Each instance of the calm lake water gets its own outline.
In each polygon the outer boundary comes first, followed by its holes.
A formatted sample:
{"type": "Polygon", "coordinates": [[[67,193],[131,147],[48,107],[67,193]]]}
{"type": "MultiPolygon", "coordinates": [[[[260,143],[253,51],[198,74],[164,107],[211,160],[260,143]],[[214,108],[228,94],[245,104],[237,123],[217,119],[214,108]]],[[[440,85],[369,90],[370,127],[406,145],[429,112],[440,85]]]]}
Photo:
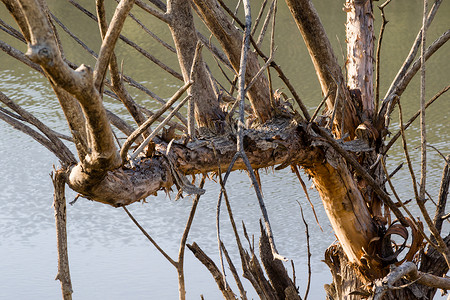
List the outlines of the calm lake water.
{"type": "MultiPolygon", "coordinates": [[[[52,186],[49,174],[59,162],[44,147],[0,121],[0,299],[61,299],[59,282],[53,280],[57,272],[57,256],[52,201],[52,186]]],[[[75,299],[178,299],[176,271],[143,236],[122,210],[81,199],[74,206],[68,206],[68,234],[70,266],[75,299]]],[[[296,199],[302,203],[311,232],[312,266],[312,282],[311,299],[324,299],[323,284],[330,282],[331,277],[325,264],[321,261],[324,251],[335,239],[315,189],[310,192],[323,232],[318,227],[295,175],[286,169],[262,174],[262,186],[278,249],[280,253],[295,261],[297,283],[303,296],[306,287],[307,273],[305,231],[296,199]]],[[[67,134],[67,127],[54,95],[42,77],[0,52],[0,90],[56,130],[67,134]]],[[[277,22],[277,52],[275,58],[287,74],[311,112],[320,101],[321,94],[309,56],[284,2],[280,1],[277,22]]],[[[421,26],[421,1],[396,0],[392,2],[385,11],[389,21],[383,43],[381,90],[383,95],[409,51],[409,47],[421,26]]],[[[161,193],[157,196],[148,198],[146,204],[137,203],[130,206],[130,210],[158,243],[173,257],[177,256],[179,242],[192,202],[190,197],[176,201],[161,193]]],[[[162,97],[168,97],[180,86],[179,82],[139,56],[126,45],[118,44],[117,54],[124,63],[124,70],[162,97]]],[[[207,192],[201,199],[189,238],[189,243],[196,242],[218,262],[215,225],[215,210],[218,193],[217,183],[207,182],[207,192]]],[[[258,238],[260,211],[246,173],[234,172],[227,186],[237,222],[244,219],[249,232],[258,238]]],[[[427,111],[429,143],[446,155],[450,152],[449,110],[450,97],[447,93],[427,111]]],[[[222,298],[212,278],[202,265],[187,250],[186,269],[187,299],[199,299],[202,293],[207,300],[222,298]]],[[[98,27],[65,1],[48,1],[53,12],[95,51],[99,49],[98,34],[89,34],[98,27]]],[[[342,9],[342,1],[314,1],[337,54],[341,58],[338,38],[343,44],[345,15],[342,9]]],[[[445,45],[427,64],[427,99],[450,83],[450,45],[445,45]]],[[[124,34],[177,70],[175,54],[166,52],[128,20],[124,34]]],[[[433,150],[429,152],[429,164],[428,191],[433,198],[437,197],[443,162],[433,150]]],[[[450,27],[450,3],[445,0],[428,34],[428,44],[450,27]]],[[[95,61],[61,32],[67,57],[73,62],[93,65],[95,61]]],[[[402,98],[406,119],[419,109],[419,91],[417,78],[402,98]]],[[[405,168],[396,175],[395,182],[402,199],[412,198],[411,180],[405,168]]],[[[157,35],[168,36],[168,30],[152,18],[147,17],[137,8],[132,11],[157,35]]],[[[226,215],[222,215],[222,237],[229,250],[234,248],[234,240],[226,215]]],[[[408,137],[413,158],[417,161],[421,154],[415,147],[419,145],[417,124],[409,130],[408,137]]],[[[404,158],[398,144],[393,149],[389,158],[389,169],[393,170],[404,158]]],[[[149,108],[155,107],[155,101],[132,90],[139,102],[149,108]]],[[[0,31],[0,39],[10,43],[22,51],[26,51],[25,45],[17,43],[0,31]]],[[[120,105],[106,98],[106,107],[120,114],[124,112],[120,105]]],[[[0,9],[1,18],[10,22],[10,18],[2,5],[0,9]]],[[[83,0],[82,4],[93,12],[94,1],[83,0]]],[[[397,115],[393,114],[392,128],[395,133],[398,127],[397,115]]],[[[257,14],[259,1],[254,1],[253,15],[257,14]]],[[[67,200],[72,201],[76,195],[68,190],[67,200]]],[[[376,10],[377,33],[381,17],[376,10]]],[[[236,251],[231,252],[238,266],[236,251]]],[[[228,1],[231,8],[236,1],[228,1]]]]}

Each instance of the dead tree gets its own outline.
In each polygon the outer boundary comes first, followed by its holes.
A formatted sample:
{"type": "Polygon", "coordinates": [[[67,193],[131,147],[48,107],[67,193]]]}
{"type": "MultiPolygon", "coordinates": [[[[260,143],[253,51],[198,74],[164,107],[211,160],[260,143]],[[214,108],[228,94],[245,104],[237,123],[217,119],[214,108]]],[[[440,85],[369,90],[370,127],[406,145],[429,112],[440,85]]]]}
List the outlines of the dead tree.
{"type": "MultiPolygon", "coordinates": [[[[401,97],[413,77],[421,70],[421,78],[425,78],[425,61],[450,39],[450,30],[435,41],[426,43],[426,31],[442,1],[435,0],[429,10],[425,0],[423,25],[407,59],[383,99],[379,100],[379,89],[374,87],[374,48],[373,4],[371,0],[346,0],[347,72],[343,72],[312,2],[308,0],[285,0],[308,48],[324,97],[314,113],[310,114],[275,59],[273,37],[277,5],[285,5],[274,0],[269,4],[264,26],[272,25],[271,51],[267,55],[259,47],[263,34],[257,40],[252,29],[252,17],[249,1],[243,1],[245,20],[240,19],[221,0],[163,1],[119,0],[111,21],[107,21],[103,0],[96,0],[96,13],[89,12],[73,0],[68,1],[68,8],[81,10],[98,24],[102,40],[98,54],[90,49],[56,18],[43,0],[2,0],[16,22],[15,27],[1,21],[1,29],[27,45],[26,54],[0,41],[2,50],[45,76],[53,89],[67,120],[77,152],[77,158],[61,141],[62,137],[0,92],[0,100],[9,110],[0,111],[1,119],[36,139],[58,157],[62,164],[54,179],[59,250],[66,251],[64,193],[63,182],[85,198],[121,208],[175,186],[180,193],[200,195],[205,191],[190,182],[185,176],[212,173],[217,174],[233,227],[244,273],[262,299],[300,299],[295,285],[286,272],[275,244],[263,198],[259,188],[257,169],[275,166],[279,169],[291,166],[295,171],[299,166],[313,179],[339,243],[326,250],[326,261],[333,275],[333,283],[327,286],[328,299],[359,299],[363,297],[390,299],[431,299],[437,288],[450,289],[450,280],[444,276],[450,267],[449,235],[441,234],[443,220],[448,217],[445,210],[449,183],[448,155],[437,209],[433,220],[425,208],[426,170],[426,152],[425,109],[448,89],[448,85],[427,104],[422,92],[420,114],[422,122],[422,157],[419,190],[411,165],[404,132],[414,119],[404,124],[401,112],[401,97]],[[236,229],[226,193],[226,181],[231,171],[246,168],[255,187],[264,220],[261,229],[259,261],[255,249],[245,250],[236,229]],[[166,102],[121,71],[113,50],[119,39],[131,46],[173,76],[183,81],[179,90],[166,102]],[[140,22],[130,11],[135,5],[169,26],[175,48],[158,38],[141,24],[145,31],[178,57],[181,74],[165,65],[120,33],[127,17],[140,22]],[[386,184],[394,191],[385,163],[387,151],[400,136],[403,140],[405,154],[411,173],[417,203],[431,235],[427,237],[422,223],[405,208],[401,199],[387,195],[386,184]],[[62,28],[96,58],[95,66],[75,65],[65,57],[57,28],[62,28]],[[129,86],[136,87],[164,104],[162,108],[153,113],[138,105],[128,91],[129,86]],[[103,107],[104,95],[120,100],[136,123],[133,127],[103,107]],[[202,47],[212,52],[222,69],[228,69],[228,82],[219,82],[202,58],[202,47]],[[275,92],[270,76],[276,73],[283,80],[296,103],[296,108],[275,92]],[[395,106],[400,109],[401,131],[386,144],[390,118],[395,106]],[[408,240],[408,231],[414,238],[403,261],[396,260],[406,244],[396,247],[390,239],[393,234],[408,240]],[[194,23],[194,14],[198,15],[217,43],[200,34],[194,23]],[[116,143],[113,126],[127,137],[123,144],[116,143]],[[187,102],[188,109],[185,117],[177,111],[187,102]],[[173,107],[185,92],[186,97],[173,107]],[[161,117],[168,109],[170,113],[166,118],[161,117]],[[159,126],[151,130],[156,121],[159,126]]],[[[221,271],[196,244],[187,245],[209,269],[226,299],[235,299],[221,271]]],[[[60,253],[60,274],[64,300],[72,297],[67,255],[60,253]]],[[[179,271],[180,298],[184,299],[183,255],[190,224],[188,222],[177,262],[166,256],[179,271]]],[[[224,245],[219,246],[231,269],[235,270],[224,245]]],[[[236,271],[232,271],[244,300],[246,295],[236,271]]],[[[379,7],[384,9],[389,0],[379,7]]]]}

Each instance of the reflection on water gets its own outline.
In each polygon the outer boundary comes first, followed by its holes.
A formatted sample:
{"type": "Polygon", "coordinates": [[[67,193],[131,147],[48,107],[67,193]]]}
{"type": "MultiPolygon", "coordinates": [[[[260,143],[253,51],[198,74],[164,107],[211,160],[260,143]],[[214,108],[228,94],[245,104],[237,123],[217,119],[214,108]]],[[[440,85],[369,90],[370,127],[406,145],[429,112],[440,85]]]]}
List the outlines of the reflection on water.
{"type": "MultiPolygon", "coordinates": [[[[57,159],[39,144],[1,122],[0,127],[0,267],[0,299],[60,299],[59,283],[52,280],[56,274],[57,267],[52,198],[52,186],[49,175],[53,165],[58,165],[57,159]]],[[[75,297],[79,299],[177,299],[177,273],[146,240],[122,210],[81,199],[74,206],[68,206],[69,253],[75,297]]],[[[277,244],[282,254],[295,261],[297,282],[303,295],[307,275],[305,235],[297,199],[302,203],[311,232],[311,239],[313,278],[312,299],[324,298],[323,285],[331,280],[326,266],[321,261],[325,248],[335,240],[315,190],[309,190],[324,232],[320,231],[295,176],[287,169],[262,175],[262,185],[277,244]]],[[[69,133],[57,103],[46,82],[40,76],[0,53],[0,90],[58,131],[69,133]]],[[[284,3],[280,3],[278,14],[279,49],[275,58],[289,76],[311,111],[322,96],[307,53],[284,3]]],[[[173,258],[178,254],[178,243],[191,206],[191,198],[186,198],[175,202],[162,194],[147,199],[148,203],[131,205],[130,210],[152,236],[173,258]]],[[[390,21],[384,40],[381,89],[386,89],[409,50],[409,45],[420,27],[420,2],[393,1],[386,13],[390,21]]],[[[207,192],[201,199],[189,238],[189,242],[196,242],[217,261],[215,215],[218,187],[211,181],[207,186],[207,192]]],[[[237,222],[245,218],[248,232],[258,237],[260,212],[253,190],[245,173],[234,172],[227,187],[237,222]]],[[[120,45],[117,52],[120,59],[124,59],[124,69],[162,97],[170,96],[180,83],[161,72],[144,60],[135,61],[136,55],[128,46],[120,45]]],[[[450,152],[448,118],[449,96],[445,95],[428,110],[429,121],[428,134],[429,142],[445,154],[450,152]]],[[[198,299],[201,293],[208,299],[216,299],[220,296],[211,277],[188,251],[186,264],[188,299],[198,299]]],[[[315,1],[335,50],[339,48],[337,33],[342,43],[345,17],[341,9],[341,1],[315,1]]],[[[450,52],[447,44],[427,66],[428,98],[450,81],[450,52]]],[[[99,46],[97,36],[86,34],[97,27],[86,18],[68,9],[66,1],[49,1],[57,16],[69,26],[83,19],[82,26],[74,28],[75,33],[86,38],[88,45],[97,51],[99,46]]],[[[429,156],[429,191],[433,198],[437,196],[443,162],[434,151],[429,156]]],[[[156,56],[163,55],[162,49],[127,22],[126,34],[156,56]]],[[[429,42],[448,28],[450,5],[446,1],[429,32],[429,42]]],[[[403,96],[405,115],[409,116],[419,109],[417,79],[414,85],[403,96]]],[[[395,177],[401,198],[407,199],[412,197],[411,184],[407,171],[405,167],[395,177]]],[[[76,63],[94,62],[63,35],[67,57],[76,63]]],[[[135,14],[157,34],[168,35],[168,29],[136,10],[135,14]]],[[[222,219],[222,237],[229,250],[234,246],[233,236],[223,208],[222,219]]],[[[408,132],[408,139],[413,143],[409,150],[416,160],[420,154],[416,147],[419,143],[418,128],[415,124],[408,132]]],[[[393,169],[404,160],[400,145],[395,145],[389,159],[389,170],[393,169]]],[[[149,107],[155,104],[153,100],[132,90],[139,102],[149,107]]],[[[125,113],[120,105],[111,100],[106,100],[106,106],[117,113],[125,113]]],[[[173,53],[163,56],[164,62],[177,69],[173,53]]],[[[397,117],[394,113],[391,129],[397,131],[397,117]]],[[[80,1],[92,10],[93,1],[80,1]]],[[[4,33],[0,33],[0,39],[12,42],[4,33]]],[[[76,196],[68,191],[67,197],[70,202],[76,196]]],[[[23,51],[25,46],[14,42],[16,47],[23,51]]],[[[7,16],[2,6],[0,16],[7,16]]]]}

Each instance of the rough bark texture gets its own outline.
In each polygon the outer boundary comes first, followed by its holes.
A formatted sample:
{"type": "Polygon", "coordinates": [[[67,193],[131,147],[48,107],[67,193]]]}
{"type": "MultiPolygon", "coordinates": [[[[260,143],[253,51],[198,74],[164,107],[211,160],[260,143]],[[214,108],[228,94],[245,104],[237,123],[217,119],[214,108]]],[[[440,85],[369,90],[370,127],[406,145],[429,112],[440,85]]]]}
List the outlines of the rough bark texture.
{"type": "Polygon", "coordinates": [[[260,255],[264,268],[272,286],[277,295],[278,299],[283,300],[301,300],[296,287],[289,276],[282,262],[279,260],[274,259],[267,235],[261,225],[260,251],[260,255]]]}
{"type": "MultiPolygon", "coordinates": [[[[169,155],[165,157],[168,143],[162,142],[156,144],[156,150],[161,154],[150,157],[141,157],[139,164],[133,168],[123,167],[109,171],[99,180],[93,180],[77,166],[70,171],[69,185],[73,189],[91,199],[109,204],[114,206],[127,205],[156,193],[158,190],[170,188],[175,183],[173,177],[178,170],[183,174],[196,174],[217,171],[219,160],[222,169],[227,169],[236,152],[236,132],[227,132],[226,134],[192,141],[185,144],[183,140],[173,142],[169,155]],[[79,182],[79,178],[85,178],[79,182]]],[[[288,163],[295,161],[301,164],[312,165],[316,162],[323,160],[321,148],[311,147],[309,138],[305,131],[305,126],[289,119],[281,119],[274,123],[269,123],[257,129],[249,129],[245,131],[244,147],[251,164],[255,169],[288,163]]],[[[245,169],[245,164],[239,159],[233,169],[245,169]]]]}
{"type": "Polygon", "coordinates": [[[64,171],[58,170],[53,179],[52,177],[54,188],[54,200],[53,205],[55,213],[56,232],[58,255],[58,273],[55,279],[60,281],[63,298],[65,300],[72,300],[72,287],[70,275],[67,242],[66,219],[66,210],[65,187],[64,171]]]}
{"type": "Polygon", "coordinates": [[[94,170],[113,169],[120,165],[120,161],[111,128],[104,108],[102,104],[102,99],[98,91],[94,86],[93,81],[93,72],[89,67],[82,65],[76,70],[72,70],[62,58],[57,42],[53,33],[52,27],[49,23],[45,13],[46,9],[33,0],[25,0],[20,2],[21,7],[25,17],[30,35],[30,41],[27,54],[30,59],[36,63],[40,64],[49,79],[57,85],[60,86],[78,99],[86,119],[88,136],[88,142],[89,148],[88,153],[85,157],[81,157],[85,171],[90,172],[94,170]]]}
{"type": "MultiPolygon", "coordinates": [[[[203,21],[218,40],[232,65],[236,73],[239,73],[242,44],[242,35],[237,28],[233,25],[215,0],[192,0],[203,21]]],[[[251,105],[256,116],[262,124],[273,116],[273,111],[270,102],[270,98],[268,82],[265,76],[261,75],[249,90],[248,93],[251,105]]],[[[260,68],[256,54],[250,51],[248,58],[245,81],[247,85],[257,73],[260,68]]]]}
{"type": "Polygon", "coordinates": [[[342,158],[336,157],[335,160],[336,165],[332,166],[329,164],[316,164],[312,167],[305,170],[311,175],[314,183],[320,194],[326,212],[336,234],[351,264],[363,265],[362,259],[365,254],[363,249],[368,249],[370,240],[377,236],[377,229],[372,219],[362,196],[356,185],[352,176],[342,158]]]}
{"type": "Polygon", "coordinates": [[[194,83],[190,89],[190,93],[194,104],[195,118],[199,127],[206,127],[216,132],[220,132],[224,125],[223,123],[225,116],[219,105],[218,98],[213,88],[210,76],[202,59],[201,54],[194,66],[194,57],[198,40],[197,33],[194,24],[194,20],[191,11],[191,6],[189,1],[177,0],[168,1],[168,13],[170,17],[169,26],[171,30],[184,80],[186,82],[193,81],[194,83]]]}
{"type": "Polygon", "coordinates": [[[353,103],[350,100],[350,96],[348,91],[343,84],[345,81],[342,72],[328,38],[316,10],[310,0],[285,0],[294,18],[309,52],[311,59],[313,63],[324,95],[330,93],[327,103],[329,114],[336,108],[335,128],[338,135],[346,133],[353,137],[354,129],[358,126],[359,122],[353,103]],[[340,85],[340,92],[339,97],[336,97],[337,85],[340,85]],[[343,128],[340,127],[344,124],[343,128]]]}

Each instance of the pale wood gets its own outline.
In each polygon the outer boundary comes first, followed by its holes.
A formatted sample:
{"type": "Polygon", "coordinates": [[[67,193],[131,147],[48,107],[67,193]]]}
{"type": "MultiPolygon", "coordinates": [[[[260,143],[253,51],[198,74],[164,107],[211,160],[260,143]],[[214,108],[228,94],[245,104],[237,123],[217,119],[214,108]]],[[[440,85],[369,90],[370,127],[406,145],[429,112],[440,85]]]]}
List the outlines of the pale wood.
{"type": "Polygon", "coordinates": [[[374,112],[373,85],[373,61],[374,53],[373,16],[372,1],[368,1],[346,0],[345,9],[347,13],[346,31],[347,53],[347,84],[350,89],[358,90],[361,92],[362,104],[364,112],[371,118],[374,112]]]}

